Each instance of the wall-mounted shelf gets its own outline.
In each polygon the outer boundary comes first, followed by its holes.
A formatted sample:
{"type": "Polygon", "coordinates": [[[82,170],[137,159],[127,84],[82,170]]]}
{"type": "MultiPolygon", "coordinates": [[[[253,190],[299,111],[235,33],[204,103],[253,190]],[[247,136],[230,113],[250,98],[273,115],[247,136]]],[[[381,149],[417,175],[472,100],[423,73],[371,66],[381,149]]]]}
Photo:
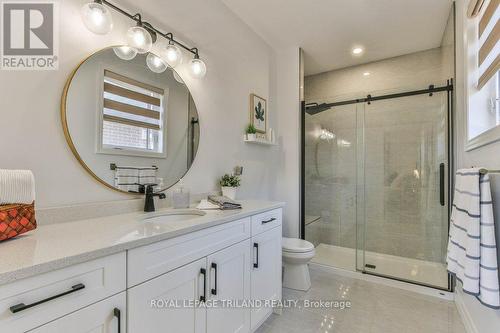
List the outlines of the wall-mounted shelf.
{"type": "Polygon", "coordinates": [[[245,135],[243,138],[245,143],[255,144],[269,146],[277,146],[277,143],[269,141],[270,140],[261,139],[257,138],[252,140],[253,139],[247,139],[245,135]]]}

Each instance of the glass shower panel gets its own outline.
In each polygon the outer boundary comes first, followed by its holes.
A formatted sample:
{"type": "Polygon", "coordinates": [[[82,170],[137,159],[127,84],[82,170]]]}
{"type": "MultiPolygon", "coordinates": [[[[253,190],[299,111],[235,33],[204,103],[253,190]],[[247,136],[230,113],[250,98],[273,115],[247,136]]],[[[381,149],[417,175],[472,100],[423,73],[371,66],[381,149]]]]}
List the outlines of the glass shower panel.
{"type": "Polygon", "coordinates": [[[363,139],[358,149],[363,150],[364,160],[362,170],[358,169],[358,189],[362,186],[364,190],[359,199],[358,208],[364,216],[358,216],[358,247],[357,268],[366,272],[446,289],[448,285],[448,277],[445,266],[446,246],[448,227],[447,206],[440,203],[440,164],[448,165],[447,119],[448,115],[446,91],[432,95],[420,95],[376,101],[366,105],[364,110],[363,139]]]}
{"type": "Polygon", "coordinates": [[[305,237],[316,246],[316,254],[312,261],[316,263],[355,271],[356,241],[356,215],[357,121],[357,105],[353,104],[333,108],[312,115],[306,113],[305,118],[305,237]]]}

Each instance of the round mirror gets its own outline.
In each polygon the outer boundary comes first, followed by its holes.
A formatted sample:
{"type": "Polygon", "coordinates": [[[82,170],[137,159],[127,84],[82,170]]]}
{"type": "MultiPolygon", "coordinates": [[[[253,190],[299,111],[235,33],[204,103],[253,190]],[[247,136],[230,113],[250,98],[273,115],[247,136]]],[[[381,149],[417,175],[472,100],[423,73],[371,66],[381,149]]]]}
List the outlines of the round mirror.
{"type": "Polygon", "coordinates": [[[62,102],[62,122],[66,138],[75,156],[86,170],[99,181],[109,187],[124,192],[142,192],[147,185],[153,185],[156,191],[170,187],[186,174],[193,162],[197,151],[200,135],[197,109],[190,93],[180,76],[161,58],[153,54],[138,54],[132,49],[123,46],[103,49],[84,60],[71,75],[65,87],[62,102]]]}

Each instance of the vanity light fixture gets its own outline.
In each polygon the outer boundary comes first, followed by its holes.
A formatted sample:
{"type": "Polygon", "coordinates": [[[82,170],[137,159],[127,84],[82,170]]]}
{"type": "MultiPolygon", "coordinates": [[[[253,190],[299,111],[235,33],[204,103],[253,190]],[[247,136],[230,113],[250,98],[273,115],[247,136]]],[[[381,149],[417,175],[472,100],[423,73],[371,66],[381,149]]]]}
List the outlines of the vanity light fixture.
{"type": "Polygon", "coordinates": [[[174,44],[170,41],[169,40],[169,44],[164,48],[160,51],[160,55],[164,58],[165,58],[169,66],[173,68],[182,63],[182,52],[179,47],[174,44]]]}
{"type": "Polygon", "coordinates": [[[152,47],[153,43],[153,39],[149,31],[145,29],[142,25],[137,25],[137,26],[129,28],[126,35],[127,45],[136,49],[139,54],[144,54],[150,51],[152,47]]]}
{"type": "Polygon", "coordinates": [[[205,76],[206,72],[206,66],[204,62],[196,56],[195,57],[195,58],[190,61],[190,73],[192,77],[197,79],[202,78],[205,76]]]}
{"type": "Polygon", "coordinates": [[[113,50],[116,55],[117,56],[121,59],[126,60],[130,60],[134,59],[138,52],[137,51],[135,48],[128,46],[121,46],[119,47],[114,47],[113,50]]]}
{"type": "Polygon", "coordinates": [[[97,34],[104,35],[108,33],[112,30],[113,24],[112,17],[110,12],[105,6],[98,2],[92,2],[84,5],[81,10],[81,14],[84,25],[91,31],[97,34]]]}
{"type": "Polygon", "coordinates": [[[149,53],[146,58],[146,62],[149,69],[155,73],[160,73],[164,72],[167,68],[168,67],[164,60],[152,53],[149,53]]]}
{"type": "MultiPolygon", "coordinates": [[[[92,2],[88,3],[83,6],[81,11],[82,19],[86,27],[91,31],[97,34],[106,34],[110,32],[113,26],[112,17],[108,7],[136,22],[136,25],[128,29],[126,36],[128,47],[135,49],[136,53],[144,54],[149,52],[159,36],[168,40],[168,45],[160,52],[164,62],[172,67],[179,65],[182,61],[182,49],[193,54],[193,58],[189,63],[189,71],[192,77],[197,78],[203,78],[206,74],[206,66],[199,56],[199,51],[197,47],[190,47],[176,40],[171,32],[165,33],[162,32],[147,22],[142,20],[142,15],[139,13],[133,15],[106,0],[95,0],[92,2]]],[[[122,59],[127,60],[133,59],[136,55],[132,50],[118,47],[114,49],[116,55],[122,59]]],[[[155,59],[151,57],[152,64],[155,65],[155,59]]],[[[149,60],[147,65],[150,66],[149,60]]]]}
{"type": "Polygon", "coordinates": [[[366,77],[371,75],[371,73],[369,72],[364,72],[363,75],[364,76],[366,77]]]}

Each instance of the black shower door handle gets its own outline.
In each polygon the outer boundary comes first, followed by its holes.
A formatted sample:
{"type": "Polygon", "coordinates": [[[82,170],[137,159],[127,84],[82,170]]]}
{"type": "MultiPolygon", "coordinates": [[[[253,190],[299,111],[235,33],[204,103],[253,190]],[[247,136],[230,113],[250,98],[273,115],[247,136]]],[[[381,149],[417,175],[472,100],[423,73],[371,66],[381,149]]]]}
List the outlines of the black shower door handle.
{"type": "Polygon", "coordinates": [[[441,206],[445,206],[445,164],[443,163],[442,162],[439,166],[439,182],[440,192],[439,196],[440,200],[440,204],[441,206]]]}

